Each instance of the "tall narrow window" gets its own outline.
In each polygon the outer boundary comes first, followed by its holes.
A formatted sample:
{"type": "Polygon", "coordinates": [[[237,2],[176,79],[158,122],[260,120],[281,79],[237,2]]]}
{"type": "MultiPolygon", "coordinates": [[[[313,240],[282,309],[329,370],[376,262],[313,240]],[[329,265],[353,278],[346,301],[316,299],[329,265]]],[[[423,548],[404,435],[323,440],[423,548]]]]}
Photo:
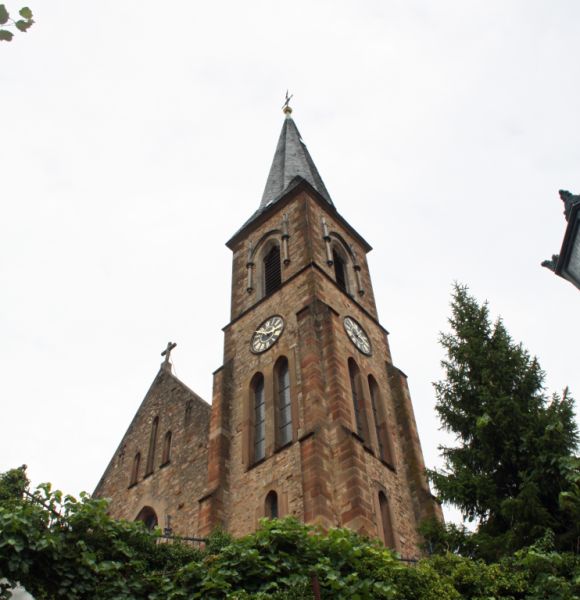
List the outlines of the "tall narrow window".
{"type": "Polygon", "coordinates": [[[281,286],[281,272],[280,249],[278,245],[274,245],[264,258],[264,295],[266,296],[272,293],[281,286]]]}
{"type": "Polygon", "coordinates": [[[284,445],[292,440],[292,415],[289,366],[288,361],[285,357],[281,357],[277,363],[275,369],[277,390],[277,443],[279,447],[284,445]]]}
{"type": "Polygon", "coordinates": [[[156,445],[157,433],[159,421],[159,417],[155,417],[152,423],[149,448],[147,458],[145,476],[149,475],[153,472],[154,468],[154,461],[156,445]]]}
{"type": "Polygon", "coordinates": [[[279,516],[278,497],[276,491],[271,491],[266,495],[265,506],[265,514],[267,518],[274,519],[278,518],[279,516]]]}
{"type": "Polygon", "coordinates": [[[356,422],[356,426],[358,435],[365,440],[367,439],[367,432],[366,421],[364,413],[364,403],[360,378],[360,373],[356,364],[353,359],[349,359],[348,363],[354,413],[356,422]]]}
{"type": "Polygon", "coordinates": [[[392,465],[394,464],[393,457],[393,452],[389,433],[386,420],[384,417],[384,407],[377,382],[370,374],[368,380],[373,414],[376,430],[380,458],[392,465]]]}
{"type": "Polygon", "coordinates": [[[191,422],[192,416],[192,412],[193,404],[191,400],[189,400],[186,405],[185,409],[184,420],[184,425],[187,427],[191,422]]]}
{"type": "Polygon", "coordinates": [[[135,455],[134,459],[131,472],[130,481],[129,485],[131,486],[136,484],[138,480],[139,476],[139,470],[141,455],[139,452],[135,455]]]}
{"type": "Polygon", "coordinates": [[[335,278],[336,282],[341,289],[346,292],[348,291],[347,287],[346,266],[344,259],[340,255],[336,250],[333,250],[333,261],[335,274],[335,278]]]}
{"type": "Polygon", "coordinates": [[[164,438],[162,457],[161,465],[164,465],[170,462],[172,434],[171,431],[167,431],[164,438]]]}
{"type": "Polygon", "coordinates": [[[380,517],[383,533],[384,542],[386,546],[395,549],[395,538],[390,510],[387,498],[384,492],[380,491],[378,496],[379,500],[380,517]]]}
{"type": "Polygon", "coordinates": [[[255,376],[252,387],[254,406],[254,415],[253,458],[254,463],[261,460],[265,457],[265,406],[264,383],[264,376],[260,373],[255,376]]]}

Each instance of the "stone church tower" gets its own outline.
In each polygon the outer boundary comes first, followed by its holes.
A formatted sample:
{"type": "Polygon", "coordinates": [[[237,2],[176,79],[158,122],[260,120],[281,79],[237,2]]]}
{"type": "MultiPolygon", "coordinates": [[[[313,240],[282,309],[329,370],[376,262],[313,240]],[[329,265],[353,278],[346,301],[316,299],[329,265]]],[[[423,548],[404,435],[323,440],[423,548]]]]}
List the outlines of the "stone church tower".
{"type": "Polygon", "coordinates": [[[308,523],[319,523],[325,527],[342,526],[379,538],[406,556],[418,555],[416,526],[424,517],[441,517],[440,508],[432,497],[424,473],[424,464],[405,375],[392,363],[386,331],[379,323],[366,256],[372,247],[339,215],[286,106],[283,125],[260,207],[226,244],[234,252],[230,322],[224,329],[224,363],[215,373],[211,407],[173,375],[167,358],[94,493],[97,497],[111,497],[111,515],[172,527],[174,534],[205,536],[218,525],[238,536],[255,530],[260,518],[293,515],[308,523]]]}

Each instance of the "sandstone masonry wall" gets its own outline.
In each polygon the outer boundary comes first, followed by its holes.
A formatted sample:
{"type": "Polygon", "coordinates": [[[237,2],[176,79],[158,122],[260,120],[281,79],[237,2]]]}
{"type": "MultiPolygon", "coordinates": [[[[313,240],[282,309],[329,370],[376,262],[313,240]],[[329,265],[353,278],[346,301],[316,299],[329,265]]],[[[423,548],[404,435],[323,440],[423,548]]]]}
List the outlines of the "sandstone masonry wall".
{"type": "Polygon", "coordinates": [[[210,439],[210,486],[202,504],[201,532],[207,533],[219,523],[237,536],[254,530],[260,517],[266,516],[265,500],[270,490],[278,494],[280,516],[291,514],[303,520],[329,526],[347,526],[368,535],[384,537],[378,493],[386,495],[396,546],[405,556],[416,556],[419,541],[416,526],[432,502],[421,468],[421,455],[410,401],[399,380],[394,378],[387,334],[378,321],[364,244],[328,209],[305,191],[284,200],[270,216],[257,224],[233,248],[232,321],[225,329],[224,362],[228,369],[217,372],[210,439]],[[260,264],[255,264],[253,291],[247,292],[248,239],[256,250],[271,238],[279,240],[283,215],[288,216],[290,262],[282,267],[282,286],[268,297],[260,297],[260,264]],[[275,363],[281,357],[286,357],[290,366],[293,420],[293,441],[282,448],[277,447],[275,432],[275,363]],[[252,456],[253,412],[252,380],[258,372],[264,376],[266,405],[266,458],[254,464],[252,456]],[[251,338],[262,322],[276,313],[286,322],[283,334],[273,347],[259,355],[249,351],[251,338]],[[336,283],[333,265],[328,265],[322,218],[326,221],[331,240],[348,251],[349,294],[336,283]],[[363,400],[362,416],[367,423],[365,440],[358,436],[348,368],[349,359],[354,360],[360,371],[363,400]],[[343,319],[348,315],[359,321],[369,336],[373,349],[371,357],[359,352],[345,334],[343,319]],[[368,378],[372,375],[380,392],[378,414],[383,415],[382,434],[377,432],[368,378]],[[389,464],[380,458],[379,435],[388,436],[391,455],[389,464]],[[354,263],[360,266],[358,283],[355,278],[354,263]],[[219,463],[219,472],[212,466],[219,463]]]}
{"type": "Polygon", "coordinates": [[[170,524],[175,533],[184,536],[195,536],[198,532],[198,498],[205,488],[207,480],[207,439],[211,407],[169,372],[161,369],[141,405],[94,493],[94,497],[111,498],[110,513],[113,517],[134,520],[145,505],[151,507],[157,515],[160,528],[166,526],[166,517],[170,516],[170,524]],[[145,477],[145,472],[151,437],[152,422],[157,416],[159,420],[153,462],[153,472],[145,477]],[[171,431],[171,448],[170,461],[162,465],[164,439],[167,431],[171,431]],[[136,453],[142,455],[136,483],[131,485],[131,476],[136,453]]]}

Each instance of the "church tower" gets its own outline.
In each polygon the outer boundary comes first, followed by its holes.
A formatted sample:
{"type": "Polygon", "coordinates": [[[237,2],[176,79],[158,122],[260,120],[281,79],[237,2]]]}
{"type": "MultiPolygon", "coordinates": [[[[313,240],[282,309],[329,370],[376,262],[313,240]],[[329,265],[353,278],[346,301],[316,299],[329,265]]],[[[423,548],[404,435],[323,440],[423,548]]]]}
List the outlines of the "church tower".
{"type": "Polygon", "coordinates": [[[366,256],[372,247],[337,211],[286,105],[285,118],[260,207],[227,243],[233,254],[230,322],[224,329],[224,364],[215,372],[211,407],[173,374],[168,355],[176,344],[169,344],[159,371],[93,494],[110,499],[109,512],[113,517],[144,521],[149,527],[162,526],[169,533],[180,536],[205,536],[218,526],[237,536],[256,530],[260,518],[294,516],[307,523],[345,527],[382,540],[408,557],[418,555],[417,525],[427,517],[441,518],[440,508],[430,493],[405,375],[392,363],[386,331],[379,323],[366,256]]]}
{"type": "Polygon", "coordinates": [[[442,518],[440,509],[429,490],[405,374],[392,364],[386,330],[379,323],[366,256],[372,247],[337,211],[286,105],[285,119],[259,208],[226,244],[233,254],[230,322],[224,329],[224,363],[214,374],[213,395],[208,440],[208,487],[199,500],[199,535],[206,535],[218,525],[238,536],[255,530],[260,518],[293,515],[306,523],[348,527],[366,535],[379,537],[406,556],[417,555],[417,524],[426,517],[442,518]]]}

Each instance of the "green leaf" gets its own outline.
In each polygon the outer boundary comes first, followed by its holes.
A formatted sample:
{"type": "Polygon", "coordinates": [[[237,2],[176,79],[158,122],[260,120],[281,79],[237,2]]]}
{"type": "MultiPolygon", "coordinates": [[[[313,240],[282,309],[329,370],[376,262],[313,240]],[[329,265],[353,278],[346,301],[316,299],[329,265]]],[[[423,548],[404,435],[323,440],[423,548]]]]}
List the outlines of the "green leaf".
{"type": "Polygon", "coordinates": [[[32,20],[28,21],[22,20],[17,20],[15,24],[16,28],[22,32],[26,32],[31,26],[34,22],[32,20]]]}
{"type": "Polygon", "coordinates": [[[4,4],[0,4],[0,25],[4,25],[9,19],[9,14],[4,4]]]}
{"type": "Polygon", "coordinates": [[[28,7],[22,7],[19,12],[20,16],[24,18],[25,19],[31,20],[33,16],[31,9],[28,7]]]}
{"type": "Polygon", "coordinates": [[[13,37],[13,33],[7,30],[0,29],[0,41],[11,41],[13,37]]]}

